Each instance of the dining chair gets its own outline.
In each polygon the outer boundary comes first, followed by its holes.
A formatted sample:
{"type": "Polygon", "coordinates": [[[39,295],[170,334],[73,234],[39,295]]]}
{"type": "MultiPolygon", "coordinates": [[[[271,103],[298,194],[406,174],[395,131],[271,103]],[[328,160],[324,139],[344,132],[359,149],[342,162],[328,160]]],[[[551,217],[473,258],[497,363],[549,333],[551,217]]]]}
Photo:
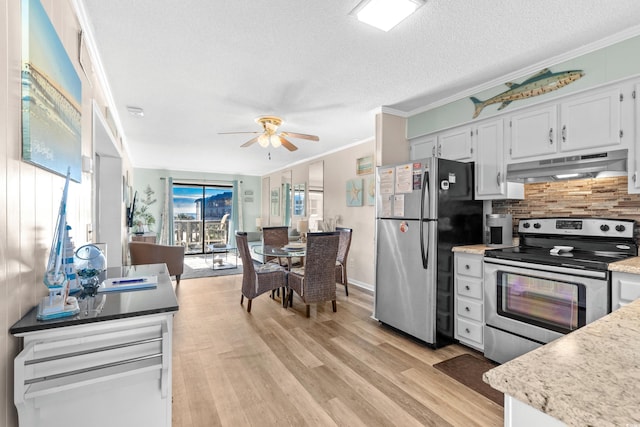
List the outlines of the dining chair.
{"type": "MultiPolygon", "coordinates": [[[[271,226],[267,227],[263,227],[263,244],[281,247],[285,246],[289,243],[288,230],[288,226],[271,226]]],[[[281,258],[269,256],[264,256],[264,262],[266,263],[272,260],[277,260],[279,265],[283,265],[281,258]]]]}
{"type": "Polygon", "coordinates": [[[286,287],[287,283],[287,273],[285,268],[275,263],[269,263],[263,264],[257,267],[253,263],[248,245],[246,232],[237,231],[235,232],[237,248],[242,261],[243,271],[242,290],[240,302],[242,306],[245,297],[248,299],[247,312],[251,312],[252,300],[258,296],[264,293],[286,287]]]}
{"type": "Polygon", "coordinates": [[[185,247],[181,245],[162,245],[153,243],[133,241],[128,244],[131,262],[131,265],[141,265],[148,264],[165,263],[167,267],[170,276],[176,276],[176,285],[180,284],[181,275],[184,271],[184,263],[185,247]]]}
{"type": "Polygon", "coordinates": [[[343,284],[345,288],[345,293],[347,297],[349,295],[348,290],[347,262],[352,236],[352,228],[336,227],[336,231],[340,233],[338,252],[335,267],[335,278],[336,282],[343,284]]]}
{"type": "Polygon", "coordinates": [[[322,232],[307,234],[306,253],[306,259],[303,267],[291,269],[287,279],[289,290],[287,302],[290,308],[292,306],[293,294],[294,290],[306,305],[306,317],[310,317],[310,303],[315,303],[327,301],[332,301],[333,312],[337,311],[336,296],[335,265],[337,256],[340,236],[338,232],[322,232]]]}

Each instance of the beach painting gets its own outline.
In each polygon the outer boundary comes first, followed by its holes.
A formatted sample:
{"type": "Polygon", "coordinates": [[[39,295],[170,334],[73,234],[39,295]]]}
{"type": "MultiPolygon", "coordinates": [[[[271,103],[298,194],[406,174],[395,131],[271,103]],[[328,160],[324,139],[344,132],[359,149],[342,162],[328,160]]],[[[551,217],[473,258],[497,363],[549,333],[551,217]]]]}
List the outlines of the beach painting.
{"type": "Polygon", "coordinates": [[[22,0],[22,68],[21,72],[22,92],[22,156],[23,160],[65,177],[70,168],[70,179],[80,183],[82,174],[81,143],[81,94],[82,86],[81,81],[45,10],[39,0],[22,0]]]}

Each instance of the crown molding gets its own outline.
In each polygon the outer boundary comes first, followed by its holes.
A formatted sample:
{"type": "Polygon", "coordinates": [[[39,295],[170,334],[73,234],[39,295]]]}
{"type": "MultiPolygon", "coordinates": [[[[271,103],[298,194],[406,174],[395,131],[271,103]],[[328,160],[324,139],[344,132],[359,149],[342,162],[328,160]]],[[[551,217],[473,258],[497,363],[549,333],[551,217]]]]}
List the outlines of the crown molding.
{"type": "Polygon", "coordinates": [[[476,94],[503,84],[535,73],[545,68],[554,66],[558,64],[618,43],[640,35],[640,25],[637,25],[578,48],[536,63],[532,65],[476,86],[426,105],[404,113],[404,117],[410,117],[476,94]]]}

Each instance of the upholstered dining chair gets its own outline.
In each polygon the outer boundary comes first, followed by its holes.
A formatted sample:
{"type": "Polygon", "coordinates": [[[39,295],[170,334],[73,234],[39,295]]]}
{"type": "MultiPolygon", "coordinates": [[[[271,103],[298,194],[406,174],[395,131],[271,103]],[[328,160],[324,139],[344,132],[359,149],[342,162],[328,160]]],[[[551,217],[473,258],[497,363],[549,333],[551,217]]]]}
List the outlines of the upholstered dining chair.
{"type": "Polygon", "coordinates": [[[352,228],[336,227],[336,231],[340,233],[338,252],[335,267],[335,278],[336,282],[343,284],[345,288],[345,293],[347,297],[348,295],[347,257],[348,258],[352,235],[352,228]]]}
{"type": "Polygon", "coordinates": [[[178,245],[163,245],[145,242],[132,241],[128,243],[130,255],[132,265],[164,263],[166,264],[170,276],[175,276],[177,285],[180,285],[180,277],[184,270],[184,260],[185,250],[184,246],[178,245]]]}
{"type": "Polygon", "coordinates": [[[306,317],[310,317],[310,303],[315,303],[327,301],[332,301],[332,306],[334,313],[337,309],[336,302],[336,291],[335,268],[340,236],[338,232],[324,232],[320,233],[311,233],[307,235],[305,267],[294,268],[289,272],[288,279],[289,293],[287,301],[290,308],[292,304],[294,290],[298,294],[306,305],[306,317]]]}
{"type": "MultiPolygon", "coordinates": [[[[288,226],[271,226],[267,227],[263,227],[262,231],[263,233],[263,244],[282,247],[287,245],[289,243],[288,230],[288,226]]],[[[265,263],[272,260],[277,259],[279,264],[282,265],[281,260],[277,257],[272,257],[264,256],[264,261],[265,263]]]]}
{"type": "Polygon", "coordinates": [[[237,231],[235,232],[237,248],[242,261],[243,270],[242,291],[240,304],[242,304],[245,297],[248,299],[247,312],[251,311],[252,300],[263,293],[286,287],[287,274],[285,268],[275,263],[266,263],[257,267],[253,263],[248,245],[246,232],[237,231]]]}

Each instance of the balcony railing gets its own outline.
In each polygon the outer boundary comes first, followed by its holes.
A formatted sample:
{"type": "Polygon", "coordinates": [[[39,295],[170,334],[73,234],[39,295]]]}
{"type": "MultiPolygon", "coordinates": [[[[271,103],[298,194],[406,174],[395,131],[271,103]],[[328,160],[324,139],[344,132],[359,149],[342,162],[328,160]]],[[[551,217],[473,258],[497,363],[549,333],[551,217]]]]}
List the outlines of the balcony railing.
{"type": "Polygon", "coordinates": [[[175,245],[184,245],[186,254],[199,253],[203,253],[203,242],[204,244],[204,252],[210,252],[207,246],[213,244],[226,244],[228,241],[227,223],[221,225],[220,220],[204,220],[204,240],[203,237],[203,224],[202,220],[174,219],[174,235],[175,245]]]}

